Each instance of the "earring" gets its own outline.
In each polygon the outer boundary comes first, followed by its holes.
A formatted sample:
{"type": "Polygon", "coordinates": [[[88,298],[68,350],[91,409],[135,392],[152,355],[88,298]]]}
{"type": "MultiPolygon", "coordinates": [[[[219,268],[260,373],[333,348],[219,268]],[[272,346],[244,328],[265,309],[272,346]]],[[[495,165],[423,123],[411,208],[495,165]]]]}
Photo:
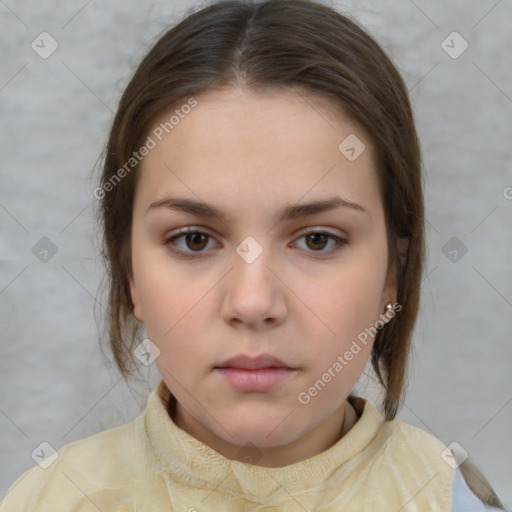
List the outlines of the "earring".
{"type": "MultiPolygon", "coordinates": [[[[390,311],[394,311],[393,305],[391,303],[387,303],[389,304],[386,304],[386,311],[383,315],[387,318],[390,311]]],[[[377,330],[379,331],[383,329],[384,327],[390,320],[394,315],[385,322],[380,325],[377,326],[377,330]]]]}

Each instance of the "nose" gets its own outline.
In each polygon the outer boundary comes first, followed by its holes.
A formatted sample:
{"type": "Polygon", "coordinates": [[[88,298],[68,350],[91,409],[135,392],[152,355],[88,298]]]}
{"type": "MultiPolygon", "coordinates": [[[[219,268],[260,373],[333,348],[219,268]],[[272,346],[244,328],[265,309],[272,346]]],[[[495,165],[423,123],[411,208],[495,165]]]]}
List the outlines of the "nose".
{"type": "Polygon", "coordinates": [[[278,262],[269,249],[252,237],[247,237],[237,248],[232,260],[233,266],[227,277],[222,311],[226,322],[248,324],[252,327],[283,323],[288,311],[287,302],[290,291],[279,276],[280,272],[278,262]]]}

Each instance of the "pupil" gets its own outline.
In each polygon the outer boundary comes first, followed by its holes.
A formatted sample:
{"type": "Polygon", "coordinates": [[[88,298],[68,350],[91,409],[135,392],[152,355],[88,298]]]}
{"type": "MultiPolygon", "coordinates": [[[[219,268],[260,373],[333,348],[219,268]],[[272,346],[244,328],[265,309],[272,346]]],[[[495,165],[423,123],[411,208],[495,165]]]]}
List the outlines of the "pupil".
{"type": "MultiPolygon", "coordinates": [[[[187,241],[191,241],[189,240],[192,239],[192,244],[199,243],[200,245],[201,241],[197,242],[196,241],[195,237],[199,237],[200,239],[205,237],[206,236],[200,233],[195,233],[187,235],[187,241]]],[[[202,248],[201,246],[200,248],[202,248]]],[[[197,250],[197,247],[196,248],[197,250]]]]}
{"type": "Polygon", "coordinates": [[[320,244],[322,243],[318,241],[317,237],[324,238],[325,238],[325,235],[323,234],[316,233],[311,235],[310,234],[311,239],[315,239],[313,241],[314,245],[317,245],[319,242],[320,244]]]}

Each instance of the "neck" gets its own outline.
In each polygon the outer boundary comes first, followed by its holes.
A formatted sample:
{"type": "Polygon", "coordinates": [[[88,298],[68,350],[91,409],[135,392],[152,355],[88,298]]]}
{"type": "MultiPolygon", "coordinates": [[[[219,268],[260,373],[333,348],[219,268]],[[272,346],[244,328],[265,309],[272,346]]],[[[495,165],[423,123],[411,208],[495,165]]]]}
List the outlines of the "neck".
{"type": "Polygon", "coordinates": [[[341,439],[350,430],[357,420],[357,415],[350,402],[347,401],[322,423],[299,438],[283,445],[268,447],[254,447],[250,449],[233,444],[218,436],[193,417],[178,402],[168,408],[169,415],[178,427],[230,460],[237,460],[264,467],[275,468],[290,465],[314,456],[328,449],[341,439]]]}

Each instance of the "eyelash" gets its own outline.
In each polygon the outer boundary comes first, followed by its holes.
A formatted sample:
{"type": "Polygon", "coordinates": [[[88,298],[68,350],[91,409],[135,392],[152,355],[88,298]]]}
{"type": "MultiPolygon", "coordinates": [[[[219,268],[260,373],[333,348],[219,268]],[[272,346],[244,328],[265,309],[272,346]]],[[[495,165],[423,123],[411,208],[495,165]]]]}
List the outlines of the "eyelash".
{"type": "MultiPolygon", "coordinates": [[[[165,239],[165,245],[175,254],[180,258],[189,259],[194,259],[201,258],[204,251],[188,252],[170,247],[174,244],[175,240],[183,237],[188,234],[203,234],[210,238],[214,238],[207,233],[188,227],[178,233],[165,239]]],[[[346,239],[321,230],[310,229],[302,233],[299,239],[312,234],[319,234],[326,235],[330,238],[336,241],[335,247],[328,251],[321,250],[317,251],[308,251],[314,253],[326,253],[335,252],[341,249],[344,245],[348,244],[348,240],[346,239]]]]}

